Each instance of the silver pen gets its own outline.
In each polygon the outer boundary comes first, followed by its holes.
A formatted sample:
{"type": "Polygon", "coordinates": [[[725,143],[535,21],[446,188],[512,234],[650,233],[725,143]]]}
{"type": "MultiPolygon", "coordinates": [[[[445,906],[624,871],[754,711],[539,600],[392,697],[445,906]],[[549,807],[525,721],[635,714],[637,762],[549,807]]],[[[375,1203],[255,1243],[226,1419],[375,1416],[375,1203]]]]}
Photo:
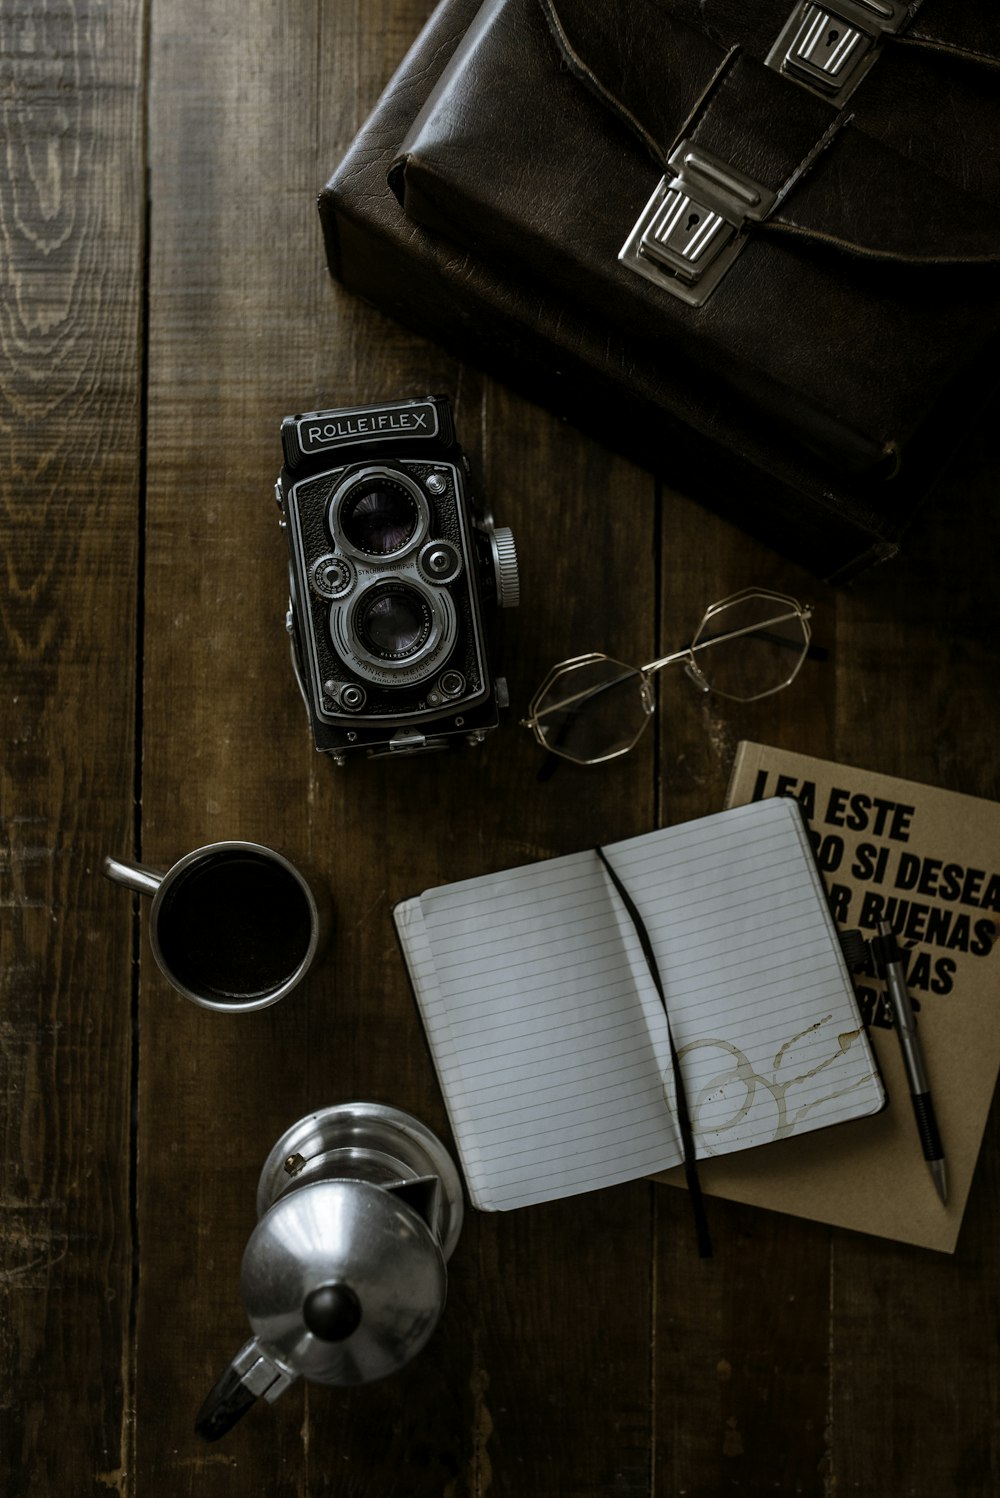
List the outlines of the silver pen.
{"type": "Polygon", "coordinates": [[[941,1201],[947,1202],[947,1180],[945,1160],[937,1125],[930,1089],[896,938],[888,922],[880,921],[878,928],[877,956],[884,973],[896,1031],[899,1038],[907,1080],[923,1153],[941,1201]]]}

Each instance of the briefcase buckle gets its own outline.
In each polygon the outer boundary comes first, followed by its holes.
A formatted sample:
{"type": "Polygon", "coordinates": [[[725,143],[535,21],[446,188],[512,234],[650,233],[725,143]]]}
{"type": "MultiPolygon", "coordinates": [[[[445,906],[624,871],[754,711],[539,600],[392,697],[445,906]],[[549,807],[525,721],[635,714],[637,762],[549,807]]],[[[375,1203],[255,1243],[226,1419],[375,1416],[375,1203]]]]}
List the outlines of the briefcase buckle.
{"type": "Polygon", "coordinates": [[[672,174],[662,177],[617,257],[624,265],[691,305],[702,306],[745,243],[747,226],[764,218],[774,204],[775,193],[700,146],[686,139],[672,152],[669,161],[672,174]]]}
{"type": "Polygon", "coordinates": [[[767,65],[838,106],[842,105],[862,80],[874,62],[885,36],[898,32],[907,18],[908,8],[906,0],[835,0],[832,5],[814,3],[810,0],[798,0],[765,61],[767,65]]]}

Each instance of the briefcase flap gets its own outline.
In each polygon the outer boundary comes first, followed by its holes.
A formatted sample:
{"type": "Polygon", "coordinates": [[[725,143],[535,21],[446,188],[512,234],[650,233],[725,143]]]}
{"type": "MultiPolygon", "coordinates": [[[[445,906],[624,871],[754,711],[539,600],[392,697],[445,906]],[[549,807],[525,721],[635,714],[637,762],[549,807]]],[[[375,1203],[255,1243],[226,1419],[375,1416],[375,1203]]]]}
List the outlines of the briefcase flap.
{"type": "Polygon", "coordinates": [[[1000,199],[1000,156],[997,113],[1000,90],[1000,7],[971,0],[823,0],[822,4],[807,0],[657,0],[661,12],[704,33],[726,51],[735,46],[804,87],[810,87],[841,107],[845,105],[861,129],[966,190],[987,198],[1000,199]]]}
{"type": "MultiPolygon", "coordinates": [[[[889,28],[882,34],[886,49],[896,54],[931,53],[951,62],[966,62],[977,68],[1000,66],[1000,17],[996,6],[979,0],[908,0],[901,26],[889,28]]],[[[795,16],[797,0],[658,0],[676,18],[705,31],[722,45],[738,44],[756,57],[772,56],[776,40],[789,20],[795,16]]],[[[870,15],[890,15],[893,8],[887,1],[862,0],[863,9],[851,1],[831,0],[822,7],[829,28],[842,28],[867,10],[870,15]]],[[[902,59],[897,54],[893,66],[902,59]]]]}
{"type": "Polygon", "coordinates": [[[462,245],[553,304],[596,309],[628,338],[659,345],[671,378],[705,382],[709,402],[735,398],[844,473],[892,475],[914,435],[964,380],[974,386],[1000,324],[1000,206],[976,198],[861,130],[841,111],[737,48],[726,48],[651,0],[610,7],[602,0],[486,0],[403,145],[390,179],[409,219],[462,245]],[[724,269],[704,296],[685,279],[683,233],[697,237],[707,214],[722,219],[724,269]],[[635,248],[645,210],[655,260],[635,248]],[[670,231],[658,190],[683,209],[670,231]]]}

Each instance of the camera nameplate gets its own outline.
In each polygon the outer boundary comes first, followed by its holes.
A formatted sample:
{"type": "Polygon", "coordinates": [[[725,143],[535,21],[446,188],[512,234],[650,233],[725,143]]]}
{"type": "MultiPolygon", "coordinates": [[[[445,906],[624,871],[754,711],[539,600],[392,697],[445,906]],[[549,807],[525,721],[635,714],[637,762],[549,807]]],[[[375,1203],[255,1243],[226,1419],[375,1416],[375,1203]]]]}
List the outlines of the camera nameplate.
{"type": "Polygon", "coordinates": [[[400,441],[438,438],[441,429],[436,406],[429,400],[391,403],[376,407],[360,407],[304,414],[291,419],[302,458],[320,457],[345,446],[400,441]]]}

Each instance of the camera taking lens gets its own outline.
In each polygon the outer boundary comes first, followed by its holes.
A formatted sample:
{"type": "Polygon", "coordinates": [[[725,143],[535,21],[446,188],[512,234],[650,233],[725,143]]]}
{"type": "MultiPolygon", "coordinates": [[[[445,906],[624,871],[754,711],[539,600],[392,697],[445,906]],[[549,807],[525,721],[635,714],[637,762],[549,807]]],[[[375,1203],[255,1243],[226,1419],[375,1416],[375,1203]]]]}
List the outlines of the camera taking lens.
{"type": "Polygon", "coordinates": [[[431,612],[425,600],[404,583],[386,583],[373,590],[358,613],[356,627],[361,640],[372,654],[388,660],[401,660],[413,655],[429,639],[432,623],[431,612]]]}
{"type": "Polygon", "coordinates": [[[454,435],[450,405],[444,397],[428,398],[287,417],[281,426],[285,460],[276,488],[289,546],[290,604],[287,620],[296,675],[307,706],[317,747],[342,763],[349,754],[387,755],[442,748],[455,741],[478,743],[496,726],[507,696],[505,681],[492,672],[488,635],[498,608],[516,605],[518,593],[516,553],[510,532],[493,526],[472,507],[467,490],[468,466],[454,435]]]}

